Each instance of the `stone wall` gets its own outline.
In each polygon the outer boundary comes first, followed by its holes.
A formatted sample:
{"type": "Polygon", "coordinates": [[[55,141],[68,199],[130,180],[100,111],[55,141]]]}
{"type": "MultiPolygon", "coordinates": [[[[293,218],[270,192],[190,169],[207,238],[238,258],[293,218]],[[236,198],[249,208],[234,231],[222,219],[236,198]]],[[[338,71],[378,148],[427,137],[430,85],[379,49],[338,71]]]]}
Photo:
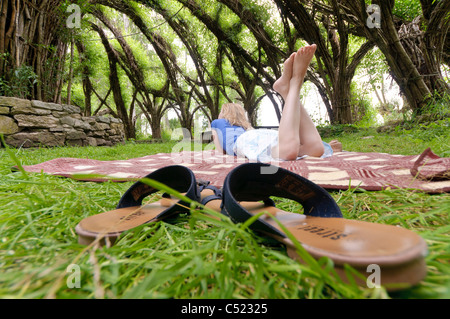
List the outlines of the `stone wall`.
{"type": "Polygon", "coordinates": [[[0,134],[4,135],[7,144],[14,147],[27,147],[46,146],[50,147],[67,145],[76,146],[111,146],[124,141],[124,131],[122,122],[114,118],[99,116],[92,116],[86,117],[81,114],[81,109],[75,106],[41,102],[36,100],[27,100],[9,97],[0,97],[0,134]]]}

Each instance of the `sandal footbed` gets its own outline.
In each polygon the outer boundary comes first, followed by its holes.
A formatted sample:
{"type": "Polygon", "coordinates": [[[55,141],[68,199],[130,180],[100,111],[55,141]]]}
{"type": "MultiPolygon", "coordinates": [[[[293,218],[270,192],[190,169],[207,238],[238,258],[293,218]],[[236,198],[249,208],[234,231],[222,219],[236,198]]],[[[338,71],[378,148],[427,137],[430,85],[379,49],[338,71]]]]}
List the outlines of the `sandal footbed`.
{"type": "MultiPolygon", "coordinates": [[[[295,213],[283,211],[273,206],[269,207],[260,202],[239,202],[243,207],[252,214],[264,212],[269,213],[259,218],[282,232],[281,228],[271,216],[275,217],[298,241],[309,254],[316,259],[327,257],[334,261],[335,269],[340,276],[345,278],[344,264],[349,265],[366,277],[371,274],[367,267],[372,264],[380,266],[381,271],[381,285],[389,285],[403,283],[410,285],[418,284],[426,275],[425,257],[427,252],[427,246],[424,240],[414,232],[400,227],[341,218],[329,218],[313,217],[295,213]]],[[[265,234],[274,238],[286,246],[288,256],[300,262],[304,262],[298,253],[296,248],[292,241],[286,237],[278,237],[271,234],[265,234]]],[[[207,205],[213,209],[218,210],[220,206],[220,201],[215,201],[207,205]]],[[[358,278],[359,284],[366,284],[358,278]]],[[[389,291],[396,290],[394,285],[389,291]]]]}

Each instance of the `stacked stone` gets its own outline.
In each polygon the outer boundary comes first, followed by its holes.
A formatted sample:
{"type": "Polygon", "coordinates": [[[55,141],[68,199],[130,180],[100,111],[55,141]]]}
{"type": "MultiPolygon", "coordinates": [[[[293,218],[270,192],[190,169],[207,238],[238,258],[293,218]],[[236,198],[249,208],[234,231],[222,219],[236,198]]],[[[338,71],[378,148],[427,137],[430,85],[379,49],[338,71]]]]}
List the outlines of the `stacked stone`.
{"type": "Polygon", "coordinates": [[[45,146],[50,147],[70,145],[71,146],[111,146],[124,141],[124,130],[121,120],[113,118],[101,116],[83,116],[79,107],[75,106],[50,103],[34,100],[27,100],[9,97],[0,97],[0,134],[4,135],[7,144],[14,147],[28,147],[45,146]]]}

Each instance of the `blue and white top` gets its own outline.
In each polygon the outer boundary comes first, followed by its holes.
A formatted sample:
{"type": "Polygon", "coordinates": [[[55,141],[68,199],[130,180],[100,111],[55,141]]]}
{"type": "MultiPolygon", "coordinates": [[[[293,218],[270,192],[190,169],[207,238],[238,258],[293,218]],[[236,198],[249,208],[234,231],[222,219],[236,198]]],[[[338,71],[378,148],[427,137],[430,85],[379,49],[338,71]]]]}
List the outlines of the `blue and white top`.
{"type": "Polygon", "coordinates": [[[216,119],[211,122],[211,129],[215,130],[217,134],[218,138],[223,149],[227,154],[232,155],[236,155],[234,149],[237,138],[245,132],[244,128],[240,126],[232,125],[225,119],[216,119]]]}

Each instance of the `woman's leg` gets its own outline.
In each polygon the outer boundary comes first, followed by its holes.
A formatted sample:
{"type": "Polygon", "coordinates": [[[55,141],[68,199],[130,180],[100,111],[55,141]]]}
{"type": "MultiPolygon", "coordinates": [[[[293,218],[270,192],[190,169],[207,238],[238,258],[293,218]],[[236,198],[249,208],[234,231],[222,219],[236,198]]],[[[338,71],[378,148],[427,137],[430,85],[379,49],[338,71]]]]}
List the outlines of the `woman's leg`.
{"type": "Polygon", "coordinates": [[[307,155],[311,156],[318,157],[322,156],[325,150],[321,137],[316,127],[303,105],[299,102],[301,110],[301,116],[299,132],[300,137],[300,141],[299,156],[307,155]]]}
{"type": "Polygon", "coordinates": [[[299,156],[307,155],[320,157],[324,151],[323,143],[320,136],[314,124],[304,108],[300,101],[300,91],[303,84],[307,69],[314,55],[316,49],[316,45],[310,45],[302,48],[288,58],[284,65],[283,75],[274,83],[274,88],[283,98],[285,103],[279,127],[279,143],[277,148],[273,150],[275,156],[278,152],[278,157],[285,160],[293,160],[299,156]]]}
{"type": "Polygon", "coordinates": [[[290,88],[290,82],[292,78],[294,64],[295,58],[297,53],[293,53],[285,62],[282,76],[274,83],[274,89],[281,95],[285,102],[278,130],[278,146],[274,149],[272,151],[276,157],[286,160],[291,160],[296,158],[299,150],[300,141],[299,137],[300,117],[300,108],[292,105],[292,102],[288,103],[293,97],[289,94],[290,88]]]}

